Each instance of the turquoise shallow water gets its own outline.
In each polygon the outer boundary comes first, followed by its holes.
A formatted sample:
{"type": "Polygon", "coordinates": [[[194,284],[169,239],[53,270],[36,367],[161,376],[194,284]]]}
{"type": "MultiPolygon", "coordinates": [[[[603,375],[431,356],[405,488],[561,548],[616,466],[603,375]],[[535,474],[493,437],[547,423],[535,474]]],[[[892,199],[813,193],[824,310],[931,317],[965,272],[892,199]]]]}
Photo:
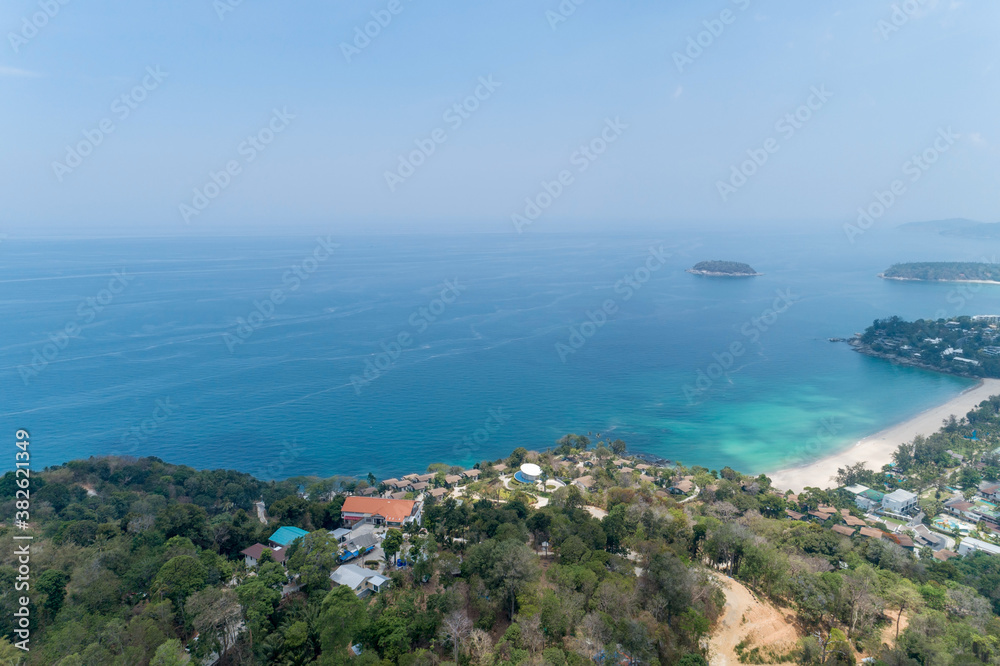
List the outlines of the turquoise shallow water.
{"type": "Polygon", "coordinates": [[[36,466],[110,452],[149,455],[198,467],[227,467],[276,478],[300,474],[393,475],[422,469],[433,460],[464,464],[505,454],[515,447],[544,448],[566,432],[601,432],[625,439],[632,449],[714,468],[729,465],[755,474],[817,458],[960,393],[971,381],[888,365],[826,340],[861,330],[875,318],[897,313],[905,317],[1000,311],[1000,289],[990,286],[962,294],[954,286],[881,281],[874,276],[893,262],[926,259],[978,259],[982,248],[932,236],[882,234],[851,246],[837,228],[824,234],[664,234],[659,237],[500,236],[340,238],[331,258],[301,267],[318,245],[313,238],[176,240],[5,241],[0,276],[0,367],[4,372],[0,421],[5,432],[29,428],[36,466]],[[747,261],[765,275],[749,280],[711,279],[684,273],[693,262],[714,257],[747,261]],[[120,294],[102,293],[115,269],[130,277],[120,294]],[[70,324],[82,329],[60,349],[48,337],[70,324]],[[780,292],[792,304],[776,315],[769,312],[780,292]],[[242,328],[258,302],[268,315],[242,328]],[[278,288],[284,298],[271,311],[266,302],[278,288]],[[662,246],[673,255],[664,261],[648,250],[662,246]]]}

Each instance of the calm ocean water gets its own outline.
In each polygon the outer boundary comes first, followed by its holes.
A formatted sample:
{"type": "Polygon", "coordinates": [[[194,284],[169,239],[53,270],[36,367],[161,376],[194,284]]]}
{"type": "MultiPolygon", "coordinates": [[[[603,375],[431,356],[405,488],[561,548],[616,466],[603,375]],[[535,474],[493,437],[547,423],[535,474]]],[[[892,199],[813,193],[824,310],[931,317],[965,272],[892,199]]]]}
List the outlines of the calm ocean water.
{"type": "Polygon", "coordinates": [[[561,236],[331,237],[339,245],[327,259],[315,238],[174,240],[5,241],[0,248],[0,354],[3,432],[30,429],[35,467],[111,452],[150,455],[201,468],[235,468],[275,479],[302,474],[392,475],[421,470],[434,461],[465,464],[506,454],[514,447],[545,448],[566,432],[598,432],[625,439],[631,449],[719,469],[726,464],[754,474],[819,457],[932,406],[971,386],[971,381],[888,365],[827,340],[861,330],[875,318],[895,314],[910,317],[1000,312],[1000,288],[897,283],[874,277],[896,260],[979,260],[983,250],[975,243],[899,232],[872,234],[851,245],[837,227],[822,234],[682,234],[642,237],[561,236]],[[765,275],[745,280],[710,279],[684,273],[693,262],[716,258],[746,261],[765,275]]]}

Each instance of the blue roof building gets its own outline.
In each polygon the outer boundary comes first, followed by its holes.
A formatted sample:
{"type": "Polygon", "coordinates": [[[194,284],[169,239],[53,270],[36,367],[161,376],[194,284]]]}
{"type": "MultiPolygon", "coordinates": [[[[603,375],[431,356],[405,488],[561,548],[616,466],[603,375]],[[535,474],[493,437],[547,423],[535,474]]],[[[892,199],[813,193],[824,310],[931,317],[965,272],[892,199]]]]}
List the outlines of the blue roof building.
{"type": "Polygon", "coordinates": [[[289,526],[282,526],[268,538],[270,543],[276,546],[284,548],[291,544],[296,539],[306,536],[308,532],[300,528],[289,526]]]}

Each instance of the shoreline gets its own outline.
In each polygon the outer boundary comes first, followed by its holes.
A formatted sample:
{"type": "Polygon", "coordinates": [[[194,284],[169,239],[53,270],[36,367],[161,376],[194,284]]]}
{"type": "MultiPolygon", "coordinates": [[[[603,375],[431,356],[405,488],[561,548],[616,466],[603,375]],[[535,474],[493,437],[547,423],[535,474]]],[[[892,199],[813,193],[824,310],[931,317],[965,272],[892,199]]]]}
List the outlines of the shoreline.
{"type": "Polygon", "coordinates": [[[918,435],[928,436],[939,430],[944,419],[953,414],[960,418],[983,401],[994,395],[1000,394],[1000,379],[981,379],[977,384],[944,403],[928,409],[905,421],[898,423],[859,441],[850,447],[815,461],[796,467],[765,473],[772,481],[773,487],[798,493],[806,487],[830,488],[836,486],[832,478],[840,468],[863,461],[868,463],[868,467],[877,471],[885,464],[890,463],[892,454],[901,443],[910,442],[918,435]]]}
{"type": "Polygon", "coordinates": [[[936,283],[963,283],[986,284],[1000,285],[1000,280],[959,279],[934,279],[916,278],[889,276],[881,273],[876,276],[885,280],[921,282],[936,283]]]}
{"type": "Polygon", "coordinates": [[[685,272],[696,275],[712,277],[732,277],[737,278],[762,276],[764,273],[731,273],[690,269],[686,269],[685,272]]]}

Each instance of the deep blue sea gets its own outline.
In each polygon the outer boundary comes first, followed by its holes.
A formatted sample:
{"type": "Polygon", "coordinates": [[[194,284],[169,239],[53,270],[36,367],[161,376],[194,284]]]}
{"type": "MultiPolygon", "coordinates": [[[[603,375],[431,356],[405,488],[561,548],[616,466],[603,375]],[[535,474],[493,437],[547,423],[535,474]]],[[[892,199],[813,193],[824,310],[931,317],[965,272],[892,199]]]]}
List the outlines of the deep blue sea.
{"type": "Polygon", "coordinates": [[[850,335],[883,316],[917,317],[1000,312],[1000,287],[898,283],[875,277],[894,261],[982,259],[981,243],[901,232],[872,233],[849,244],[839,226],[816,233],[762,232],[748,225],[744,231],[627,236],[514,235],[329,237],[337,246],[329,256],[315,237],[214,239],[6,240],[0,247],[0,427],[12,438],[15,428],[30,429],[35,468],[107,452],[148,455],[201,468],[234,468],[272,479],[304,474],[392,475],[423,470],[431,461],[466,464],[506,454],[517,445],[542,450],[567,431],[624,438],[630,449],[715,469],[727,465],[752,473],[787,467],[826,454],[960,393],[971,381],[900,367],[860,355],[827,338],[850,335]],[[705,278],[683,271],[699,260],[744,260],[765,275],[750,279],[705,278]]]}

